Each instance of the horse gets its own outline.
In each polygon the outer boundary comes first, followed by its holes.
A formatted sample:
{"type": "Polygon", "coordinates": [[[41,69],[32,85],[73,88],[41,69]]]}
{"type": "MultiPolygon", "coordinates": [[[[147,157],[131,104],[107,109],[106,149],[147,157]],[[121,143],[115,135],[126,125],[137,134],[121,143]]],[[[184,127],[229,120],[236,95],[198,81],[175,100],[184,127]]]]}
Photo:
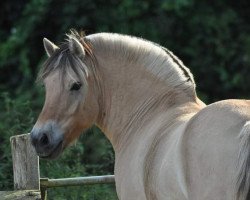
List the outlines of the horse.
{"type": "Polygon", "coordinates": [[[152,42],[136,37],[112,33],[95,33],[87,36],[76,31],[71,31],[66,37],[65,41],[58,46],[44,37],[43,41],[44,47],[48,56],[37,78],[45,85],[45,102],[42,110],[30,134],[32,143],[39,157],[46,159],[55,159],[62,153],[64,149],[74,142],[83,131],[94,125],[99,127],[112,144],[115,154],[115,179],[118,198],[122,200],[212,200],[245,200],[250,198],[250,100],[225,100],[206,105],[196,96],[196,85],[192,74],[179,58],[166,48],[152,42]]]}

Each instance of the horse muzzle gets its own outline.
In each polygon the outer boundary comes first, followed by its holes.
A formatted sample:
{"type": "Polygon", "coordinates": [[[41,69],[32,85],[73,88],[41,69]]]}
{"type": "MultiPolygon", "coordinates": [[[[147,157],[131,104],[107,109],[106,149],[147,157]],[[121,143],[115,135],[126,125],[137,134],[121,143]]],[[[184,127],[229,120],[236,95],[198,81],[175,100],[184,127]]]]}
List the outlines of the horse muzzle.
{"type": "Polygon", "coordinates": [[[54,159],[56,158],[62,153],[63,149],[63,139],[64,141],[63,133],[59,127],[55,122],[50,121],[45,124],[41,126],[38,127],[34,126],[32,130],[30,135],[32,144],[34,146],[38,156],[41,158],[48,159],[54,159]]]}

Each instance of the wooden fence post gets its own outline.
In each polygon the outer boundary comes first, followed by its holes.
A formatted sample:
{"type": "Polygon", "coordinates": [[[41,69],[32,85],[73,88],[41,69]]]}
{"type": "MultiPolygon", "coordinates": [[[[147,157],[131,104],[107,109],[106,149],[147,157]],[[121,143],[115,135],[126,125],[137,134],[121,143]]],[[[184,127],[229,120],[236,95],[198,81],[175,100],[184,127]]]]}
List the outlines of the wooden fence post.
{"type": "Polygon", "coordinates": [[[39,160],[34,148],[33,147],[31,143],[29,134],[22,134],[24,135],[19,135],[11,137],[10,139],[12,151],[13,168],[14,180],[14,189],[17,190],[34,190],[39,191],[40,189],[40,181],[39,164],[39,160]]]}

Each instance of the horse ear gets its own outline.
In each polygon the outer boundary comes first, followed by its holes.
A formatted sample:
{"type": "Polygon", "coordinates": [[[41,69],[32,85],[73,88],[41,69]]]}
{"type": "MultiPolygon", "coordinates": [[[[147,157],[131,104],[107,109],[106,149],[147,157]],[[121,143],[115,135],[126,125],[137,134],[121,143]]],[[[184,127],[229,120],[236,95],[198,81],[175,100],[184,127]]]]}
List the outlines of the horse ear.
{"type": "Polygon", "coordinates": [[[85,53],[84,49],[82,45],[76,38],[72,37],[69,40],[69,48],[71,53],[76,55],[80,58],[84,58],[85,57],[85,53]]]}
{"type": "Polygon", "coordinates": [[[46,52],[49,57],[58,49],[60,48],[54,44],[54,43],[50,41],[46,38],[43,39],[43,44],[46,52]]]}

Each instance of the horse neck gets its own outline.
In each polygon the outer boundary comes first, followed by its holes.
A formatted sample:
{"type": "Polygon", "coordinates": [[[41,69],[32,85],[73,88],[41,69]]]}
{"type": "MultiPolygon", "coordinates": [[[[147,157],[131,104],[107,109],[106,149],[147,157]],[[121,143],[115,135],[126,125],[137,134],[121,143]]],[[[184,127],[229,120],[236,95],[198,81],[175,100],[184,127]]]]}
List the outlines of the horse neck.
{"type": "Polygon", "coordinates": [[[104,52],[95,55],[98,63],[99,76],[101,77],[102,85],[102,101],[103,103],[100,108],[100,112],[102,117],[98,119],[97,124],[102,130],[111,142],[115,150],[122,149],[122,141],[127,140],[135,134],[135,130],[144,123],[163,113],[171,115],[173,121],[178,117],[184,114],[195,113],[199,111],[202,106],[195,94],[188,94],[184,92],[182,83],[181,85],[181,90],[173,86],[169,85],[163,80],[146,70],[142,63],[128,63],[127,61],[108,54],[104,52]]]}

